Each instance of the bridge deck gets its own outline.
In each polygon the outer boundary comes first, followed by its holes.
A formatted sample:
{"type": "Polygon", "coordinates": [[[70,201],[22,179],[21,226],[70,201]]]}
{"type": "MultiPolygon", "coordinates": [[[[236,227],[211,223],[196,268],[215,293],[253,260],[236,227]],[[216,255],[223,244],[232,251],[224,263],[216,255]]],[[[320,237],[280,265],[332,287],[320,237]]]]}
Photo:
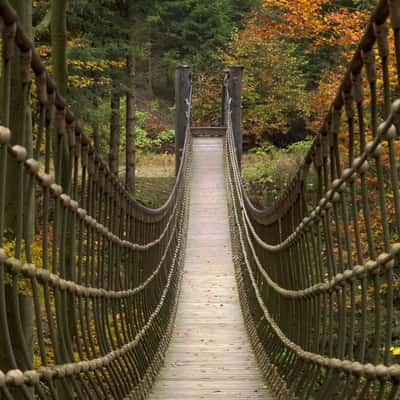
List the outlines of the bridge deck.
{"type": "Polygon", "coordinates": [[[193,144],[193,173],[188,237],[184,277],[174,333],[163,368],[150,396],[151,400],[238,399],[273,399],[264,384],[249,342],[242,318],[233,270],[226,196],[224,184],[223,151],[223,138],[195,138],[193,144]]]}

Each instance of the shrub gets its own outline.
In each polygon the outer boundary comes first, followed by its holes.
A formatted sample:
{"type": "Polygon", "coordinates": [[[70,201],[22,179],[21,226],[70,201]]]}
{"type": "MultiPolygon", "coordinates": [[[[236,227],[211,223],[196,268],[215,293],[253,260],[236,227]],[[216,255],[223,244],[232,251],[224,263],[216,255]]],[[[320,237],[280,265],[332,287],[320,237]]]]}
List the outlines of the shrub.
{"type": "Polygon", "coordinates": [[[158,152],[173,151],[175,140],[175,130],[167,128],[156,121],[154,117],[150,114],[142,112],[136,112],[136,145],[138,149],[147,152],[158,152]]]}
{"type": "Polygon", "coordinates": [[[311,144],[310,140],[291,144],[287,149],[280,149],[268,144],[250,150],[243,158],[242,176],[251,197],[256,204],[261,207],[268,206],[279,197],[296,172],[311,144]]]}

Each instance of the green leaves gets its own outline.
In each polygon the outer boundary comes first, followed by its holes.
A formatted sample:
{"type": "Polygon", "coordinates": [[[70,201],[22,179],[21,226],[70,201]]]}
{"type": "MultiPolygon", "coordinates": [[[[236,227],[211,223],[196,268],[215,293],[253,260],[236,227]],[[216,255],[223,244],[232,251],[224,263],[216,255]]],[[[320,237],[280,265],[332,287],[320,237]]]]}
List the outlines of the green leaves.
{"type": "Polygon", "coordinates": [[[305,78],[303,72],[305,61],[298,51],[298,46],[285,40],[265,41],[250,25],[240,34],[235,36],[230,48],[224,57],[227,64],[239,63],[245,67],[245,78],[243,90],[244,124],[246,132],[258,136],[267,128],[275,128],[285,131],[292,121],[301,118],[306,118],[310,115],[310,111],[307,93],[305,89],[305,78]]]}

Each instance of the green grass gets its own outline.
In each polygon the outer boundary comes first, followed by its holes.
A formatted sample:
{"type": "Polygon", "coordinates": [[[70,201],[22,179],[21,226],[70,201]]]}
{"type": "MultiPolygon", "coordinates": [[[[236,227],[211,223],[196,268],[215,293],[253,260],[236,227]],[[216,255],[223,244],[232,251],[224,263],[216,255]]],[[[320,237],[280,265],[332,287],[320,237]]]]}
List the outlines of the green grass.
{"type": "Polygon", "coordinates": [[[267,145],[261,148],[255,148],[243,155],[242,164],[242,174],[246,189],[252,201],[257,207],[262,208],[271,206],[280,196],[297,171],[305,155],[311,144],[309,141],[304,141],[293,144],[286,149],[279,149],[271,145],[267,145]]]}
{"type": "Polygon", "coordinates": [[[136,187],[135,198],[141,203],[150,208],[157,208],[164,204],[168,198],[175,181],[175,156],[170,154],[165,153],[159,154],[142,152],[138,152],[137,156],[136,177],[136,187]]]}
{"type": "Polygon", "coordinates": [[[147,207],[153,208],[157,208],[161,206],[168,198],[173,186],[175,181],[175,177],[171,176],[167,176],[163,177],[137,177],[136,182],[136,191],[135,196],[138,201],[143,204],[147,207]]]}

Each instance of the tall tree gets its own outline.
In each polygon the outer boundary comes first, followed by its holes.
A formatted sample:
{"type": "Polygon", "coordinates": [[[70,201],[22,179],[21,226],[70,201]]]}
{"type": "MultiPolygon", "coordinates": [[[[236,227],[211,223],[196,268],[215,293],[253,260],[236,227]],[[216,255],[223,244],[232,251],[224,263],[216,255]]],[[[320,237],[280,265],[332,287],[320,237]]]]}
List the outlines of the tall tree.
{"type": "Polygon", "coordinates": [[[118,89],[115,89],[112,94],[111,99],[111,111],[110,134],[110,143],[109,162],[109,166],[112,173],[118,175],[119,171],[119,151],[120,147],[121,127],[120,102],[121,96],[118,89]]]}
{"type": "Polygon", "coordinates": [[[67,0],[53,0],[51,4],[52,9],[51,12],[51,33],[52,55],[54,74],[56,82],[59,92],[62,96],[66,96],[67,86],[67,23],[66,18],[67,4],[67,0]]]}
{"type": "MultiPolygon", "coordinates": [[[[0,370],[7,371],[17,367],[21,369],[31,369],[33,359],[33,302],[30,296],[21,291],[15,275],[12,284],[6,286],[7,302],[7,322],[9,329],[1,329],[4,335],[0,337],[0,370]],[[9,353],[9,345],[11,341],[14,354],[9,353]],[[7,332],[13,332],[12,337],[5,337],[7,332]]],[[[27,190],[27,183],[29,179],[24,179],[24,175],[20,164],[9,159],[6,194],[6,204],[5,227],[9,235],[9,240],[15,240],[14,257],[32,262],[29,250],[34,231],[33,194],[31,190],[27,190]],[[23,253],[22,238],[25,243],[25,254],[23,253]],[[24,227],[23,233],[20,228],[24,227]]],[[[15,47],[13,58],[11,62],[11,83],[10,116],[9,127],[12,132],[11,145],[21,145],[26,148],[28,157],[32,157],[32,129],[30,99],[31,79],[29,53],[21,58],[21,52],[15,47]]],[[[18,13],[21,26],[28,35],[32,36],[32,5],[30,1],[14,0],[10,2],[18,13]]]]}
{"type": "Polygon", "coordinates": [[[127,73],[126,112],[126,168],[125,183],[128,190],[134,193],[135,187],[135,170],[136,162],[135,155],[136,151],[135,144],[135,114],[136,110],[135,103],[135,94],[136,90],[135,85],[135,56],[134,52],[135,40],[135,12],[132,2],[127,4],[128,9],[127,14],[130,27],[128,35],[127,73]]]}

